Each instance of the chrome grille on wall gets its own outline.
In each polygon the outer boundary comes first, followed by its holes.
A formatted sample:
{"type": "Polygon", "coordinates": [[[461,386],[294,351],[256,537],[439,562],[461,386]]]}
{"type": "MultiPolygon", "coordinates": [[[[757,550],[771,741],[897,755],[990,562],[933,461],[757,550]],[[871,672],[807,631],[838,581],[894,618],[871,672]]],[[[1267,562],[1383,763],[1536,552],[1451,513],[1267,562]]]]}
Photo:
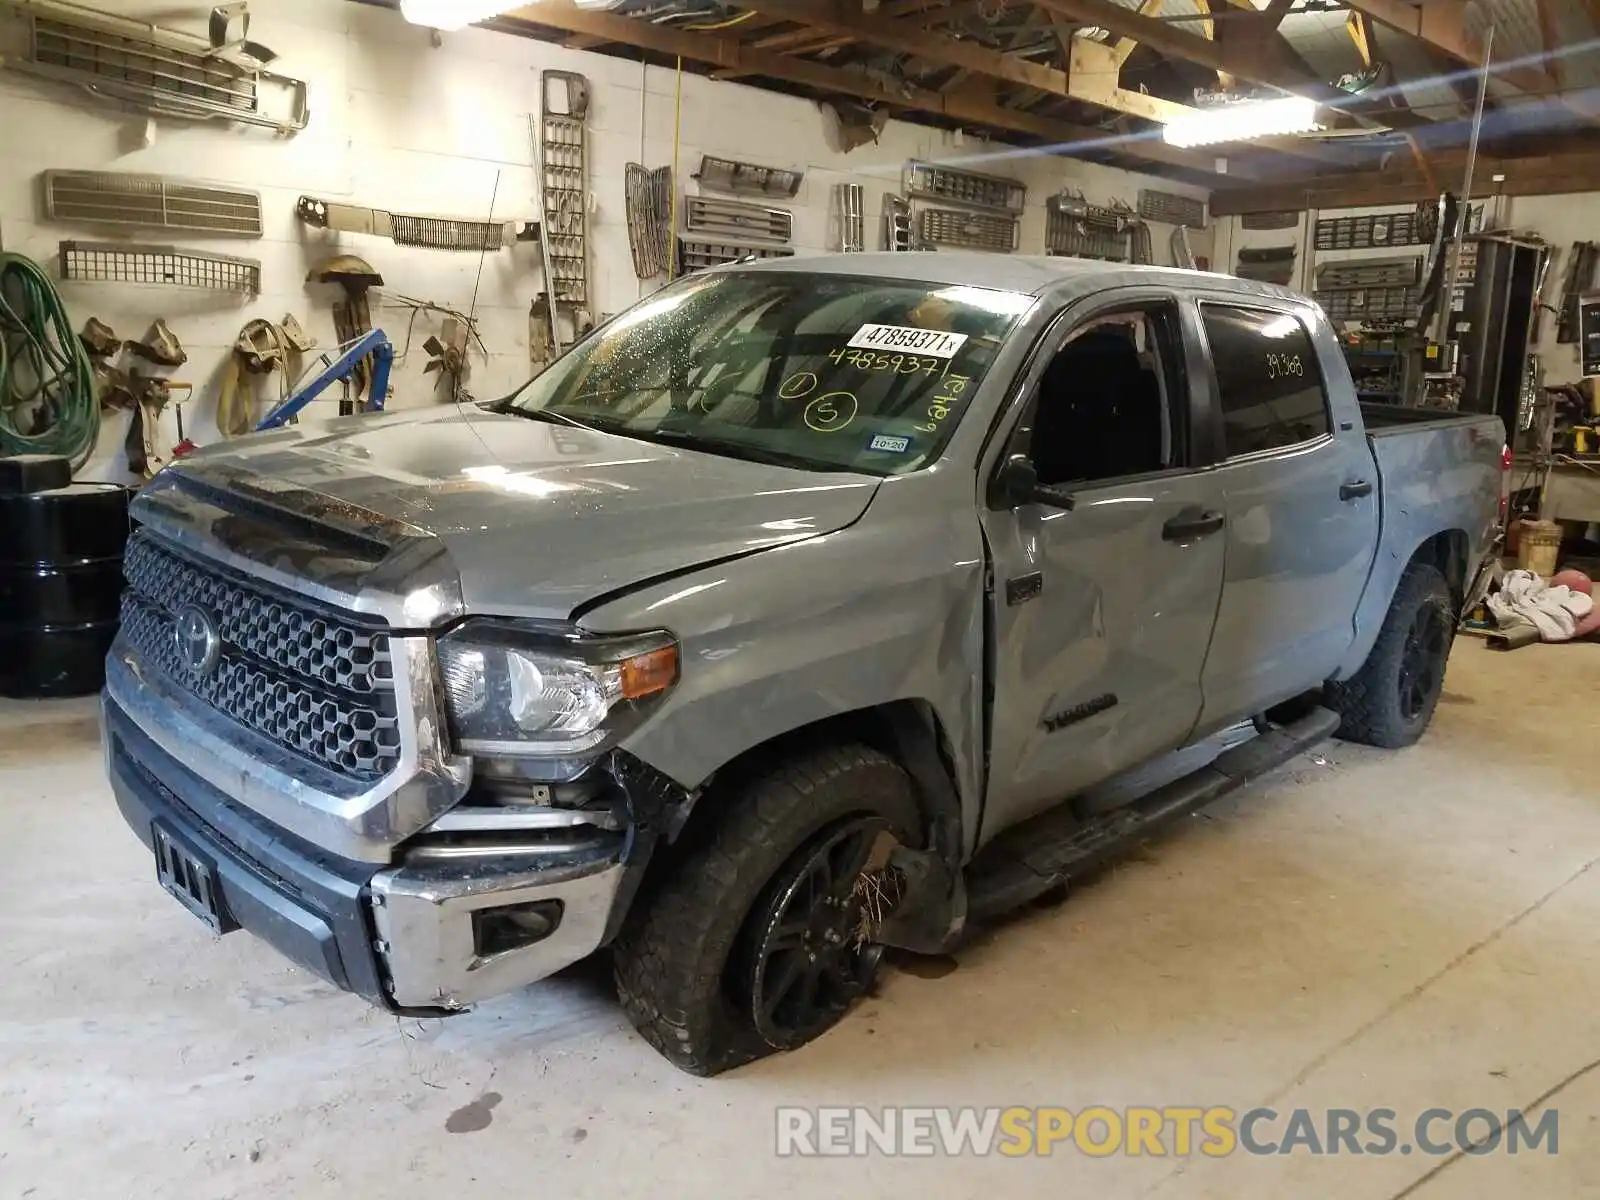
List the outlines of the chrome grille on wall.
{"type": "Polygon", "coordinates": [[[160,176],[120,172],[47,170],[41,175],[46,218],[53,221],[261,238],[263,232],[261,196],[256,192],[222,188],[160,176]]]}
{"type": "Polygon", "coordinates": [[[0,0],[0,40],[12,41],[20,24],[24,44],[0,57],[0,65],[59,83],[76,85],[94,98],[158,115],[191,120],[215,119],[266,127],[288,135],[305,128],[309,120],[306,82],[266,70],[201,38],[59,0],[0,0]]]}
{"type": "Polygon", "coordinates": [[[706,196],[689,196],[684,198],[684,228],[687,233],[698,235],[707,240],[757,241],[788,243],[792,234],[792,214],[786,210],[760,205],[706,196]]]}
{"type": "Polygon", "coordinates": [[[123,568],[129,584],[124,600],[122,642],[139,653],[144,668],[158,671],[212,709],[318,765],[356,779],[376,779],[393,771],[400,763],[401,742],[388,632],[353,616],[316,608],[280,595],[260,583],[187,558],[140,530],[129,542],[123,568]],[[180,615],[192,605],[213,621],[221,648],[214,665],[197,671],[182,659],[175,632],[180,615]]]}

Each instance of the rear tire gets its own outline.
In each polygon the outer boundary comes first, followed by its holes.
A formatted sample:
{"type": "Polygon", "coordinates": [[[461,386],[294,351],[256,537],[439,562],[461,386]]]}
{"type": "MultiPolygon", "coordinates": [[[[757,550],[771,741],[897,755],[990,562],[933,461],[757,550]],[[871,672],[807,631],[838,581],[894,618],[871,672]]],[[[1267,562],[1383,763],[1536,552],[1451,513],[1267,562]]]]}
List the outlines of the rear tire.
{"type": "Polygon", "coordinates": [[[1428,728],[1437,705],[1457,622],[1453,596],[1444,576],[1432,564],[1412,563],[1404,571],[1377,639],[1361,669],[1349,679],[1328,685],[1325,702],[1343,718],[1338,734],[1341,739],[1386,748],[1398,748],[1414,744],[1428,728]]]}
{"type": "Polygon", "coordinates": [[[706,838],[673,866],[660,888],[631,912],[614,946],[616,983],[623,1007],[640,1035],[675,1065],[694,1075],[712,1075],[776,1051],[804,1044],[832,1027],[872,984],[880,949],[868,939],[848,936],[862,925],[863,880],[881,884],[885,847],[895,841],[918,848],[920,817],[908,776],[892,759],[863,745],[808,751],[737,790],[703,800],[725,806],[706,838]]]}

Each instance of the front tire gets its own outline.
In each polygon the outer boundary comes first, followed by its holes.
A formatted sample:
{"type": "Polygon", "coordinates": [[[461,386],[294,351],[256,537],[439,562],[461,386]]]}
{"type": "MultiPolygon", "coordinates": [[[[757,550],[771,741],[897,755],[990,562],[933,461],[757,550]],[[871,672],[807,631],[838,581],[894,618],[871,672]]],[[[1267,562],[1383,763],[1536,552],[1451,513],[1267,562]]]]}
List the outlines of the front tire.
{"type": "Polygon", "coordinates": [[[1453,598],[1444,576],[1432,564],[1412,563],[1404,572],[1374,646],[1359,671],[1349,679],[1328,685],[1326,703],[1343,718],[1337,735],[1345,740],[1386,748],[1400,748],[1416,743],[1430,724],[1442,690],[1445,670],[1458,621],[1453,598]]]}
{"type": "Polygon", "coordinates": [[[623,1007],[643,1038],[682,1070],[710,1076],[762,1056],[805,1044],[836,1024],[874,981],[879,954],[870,932],[892,906],[893,879],[885,864],[894,842],[920,847],[920,818],[907,774],[890,758],[866,746],[852,745],[806,752],[739,789],[707,796],[701,803],[724,805],[706,839],[677,862],[659,889],[630,914],[614,946],[616,981],[623,1007]]]}

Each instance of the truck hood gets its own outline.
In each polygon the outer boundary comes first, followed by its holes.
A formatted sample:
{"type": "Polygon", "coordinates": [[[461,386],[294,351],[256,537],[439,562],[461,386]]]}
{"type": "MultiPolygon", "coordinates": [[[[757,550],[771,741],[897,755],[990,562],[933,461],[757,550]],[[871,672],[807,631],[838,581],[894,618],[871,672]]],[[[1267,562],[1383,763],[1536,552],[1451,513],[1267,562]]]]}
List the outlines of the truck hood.
{"type": "Polygon", "coordinates": [[[174,468],[180,488],[186,475],[207,486],[259,497],[269,490],[276,506],[316,522],[336,511],[341,524],[404,530],[405,539],[438,539],[458,580],[468,612],[564,620],[587,601],[667,575],[838,530],[858,519],[870,501],[879,480],[859,474],[805,471],[683,449],[469,407],[342,419],[288,429],[201,452],[174,468]]]}

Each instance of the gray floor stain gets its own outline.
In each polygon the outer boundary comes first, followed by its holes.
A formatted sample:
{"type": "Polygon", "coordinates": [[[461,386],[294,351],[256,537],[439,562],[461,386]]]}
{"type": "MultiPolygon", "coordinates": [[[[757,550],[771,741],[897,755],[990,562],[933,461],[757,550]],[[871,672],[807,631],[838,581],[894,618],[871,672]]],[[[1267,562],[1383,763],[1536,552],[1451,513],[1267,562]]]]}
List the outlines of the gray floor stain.
{"type": "Polygon", "coordinates": [[[66,750],[76,750],[92,746],[100,740],[99,718],[93,715],[73,717],[59,720],[20,722],[0,732],[0,762],[8,766],[14,763],[54,755],[66,750]]]}
{"type": "Polygon", "coordinates": [[[502,1096],[495,1092],[487,1092],[475,1100],[459,1108],[450,1114],[445,1124],[447,1132],[455,1134],[475,1132],[488,1127],[492,1122],[492,1110],[502,1101],[502,1096]]]}

